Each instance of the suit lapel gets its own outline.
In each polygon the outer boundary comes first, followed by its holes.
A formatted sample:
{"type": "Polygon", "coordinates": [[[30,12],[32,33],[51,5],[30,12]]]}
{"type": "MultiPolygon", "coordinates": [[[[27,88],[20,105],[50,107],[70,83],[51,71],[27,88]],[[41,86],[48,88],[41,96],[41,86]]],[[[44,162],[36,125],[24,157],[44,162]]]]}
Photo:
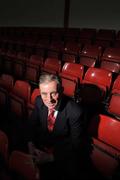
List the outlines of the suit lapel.
{"type": "Polygon", "coordinates": [[[47,129],[47,122],[48,110],[46,106],[43,106],[41,109],[40,115],[41,123],[42,124],[44,129],[47,129]]]}

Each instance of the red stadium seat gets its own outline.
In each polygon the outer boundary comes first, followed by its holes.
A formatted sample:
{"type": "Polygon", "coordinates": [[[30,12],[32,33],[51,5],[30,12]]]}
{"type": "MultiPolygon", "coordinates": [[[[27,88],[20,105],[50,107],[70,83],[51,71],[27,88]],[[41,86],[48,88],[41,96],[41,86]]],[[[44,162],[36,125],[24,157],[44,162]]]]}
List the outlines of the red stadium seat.
{"type": "Polygon", "coordinates": [[[32,93],[31,97],[30,102],[27,103],[27,110],[28,118],[30,117],[32,110],[33,112],[34,106],[34,105],[36,97],[40,95],[40,91],[39,88],[35,88],[32,93]]]}
{"type": "Polygon", "coordinates": [[[120,48],[109,48],[105,49],[105,50],[101,58],[101,67],[104,68],[105,68],[113,72],[118,73],[120,72],[120,48]]]}
{"type": "Polygon", "coordinates": [[[62,58],[63,64],[66,62],[76,63],[77,60],[77,56],[75,54],[63,53],[62,58]]]}
{"type": "Polygon", "coordinates": [[[0,130],[0,154],[3,158],[7,166],[8,163],[9,153],[8,147],[9,149],[8,145],[9,145],[7,134],[2,130],[0,130]]]}
{"type": "Polygon", "coordinates": [[[112,93],[116,93],[120,94],[120,75],[118,75],[116,79],[115,78],[112,88],[111,92],[112,91],[111,93],[114,94],[112,93]]]}
{"type": "Polygon", "coordinates": [[[88,45],[86,46],[85,46],[79,55],[80,56],[80,60],[79,63],[88,67],[94,67],[96,64],[97,63],[99,62],[99,58],[100,58],[102,53],[102,49],[100,47],[93,45],[88,45]]]}
{"type": "Polygon", "coordinates": [[[65,95],[70,97],[74,99],[75,98],[76,88],[77,84],[76,81],[63,77],[61,77],[62,80],[63,92],[65,95]]]}
{"type": "Polygon", "coordinates": [[[108,105],[107,112],[117,119],[119,119],[120,121],[120,93],[118,94],[115,93],[111,95],[108,105]]]}
{"type": "MultiPolygon", "coordinates": [[[[85,75],[82,82],[83,86],[85,84],[89,84],[87,85],[91,84],[94,85],[100,89],[102,94],[101,95],[102,100],[104,100],[104,98],[105,98],[107,94],[110,89],[112,80],[112,73],[106,70],[98,68],[90,67],[85,74],[85,75]]],[[[90,91],[89,93],[91,93],[90,91]]]]}
{"type": "Polygon", "coordinates": [[[20,80],[16,80],[15,84],[10,94],[9,93],[10,108],[10,112],[11,112],[17,115],[18,116],[22,117],[23,115],[23,118],[26,113],[26,111],[27,103],[30,102],[31,88],[30,84],[28,82],[20,80]]]}
{"type": "Polygon", "coordinates": [[[99,116],[92,119],[89,126],[89,131],[91,135],[93,141],[92,143],[93,145],[93,149],[91,153],[91,158],[94,165],[100,173],[102,173],[104,177],[111,178],[119,172],[119,169],[117,172],[117,170],[119,166],[120,148],[120,142],[118,136],[119,138],[120,128],[120,122],[117,120],[108,116],[100,114],[99,116]]]}
{"type": "Polygon", "coordinates": [[[68,54],[72,54],[77,55],[81,52],[82,44],[79,43],[74,41],[72,42],[73,41],[69,41],[65,43],[65,53],[68,54]]]}
{"type": "Polygon", "coordinates": [[[120,64],[115,62],[110,61],[102,60],[100,64],[100,68],[102,68],[110,71],[114,73],[119,73],[120,71],[120,64]]]}
{"type": "Polygon", "coordinates": [[[6,74],[2,74],[0,78],[0,104],[4,109],[4,107],[7,108],[6,106],[8,105],[8,99],[9,93],[12,89],[14,85],[14,77],[11,75],[6,74]]]}
{"type": "Polygon", "coordinates": [[[83,77],[84,70],[84,66],[79,64],[66,62],[62,68],[61,74],[60,72],[59,74],[60,76],[72,79],[72,80],[76,80],[77,83],[80,83],[82,81],[83,77]]]}
{"type": "Polygon", "coordinates": [[[44,65],[41,69],[42,72],[45,72],[43,71],[50,73],[58,74],[61,70],[61,61],[57,58],[47,58],[45,61],[44,65]]]}

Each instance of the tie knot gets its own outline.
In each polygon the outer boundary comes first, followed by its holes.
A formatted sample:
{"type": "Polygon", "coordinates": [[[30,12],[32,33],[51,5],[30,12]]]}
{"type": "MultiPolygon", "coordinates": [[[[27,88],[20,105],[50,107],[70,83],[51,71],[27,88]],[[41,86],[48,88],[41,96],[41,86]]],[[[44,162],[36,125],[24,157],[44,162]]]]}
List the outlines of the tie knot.
{"type": "Polygon", "coordinates": [[[55,110],[56,109],[49,109],[49,114],[54,114],[55,110]]]}

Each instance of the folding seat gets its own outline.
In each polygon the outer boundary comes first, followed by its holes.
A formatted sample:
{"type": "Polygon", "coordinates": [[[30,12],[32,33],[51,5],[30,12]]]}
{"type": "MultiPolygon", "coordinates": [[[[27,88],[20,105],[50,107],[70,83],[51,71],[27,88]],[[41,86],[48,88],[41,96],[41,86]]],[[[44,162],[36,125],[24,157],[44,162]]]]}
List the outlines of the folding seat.
{"type": "Polygon", "coordinates": [[[120,48],[109,48],[105,49],[105,50],[101,58],[101,65],[100,65],[103,69],[103,67],[113,72],[118,73],[120,72],[120,48]]]}
{"type": "Polygon", "coordinates": [[[76,100],[76,90],[77,86],[76,88],[77,84],[75,80],[71,80],[71,79],[65,77],[61,77],[62,81],[63,90],[63,94],[64,94],[69,97],[70,97],[75,100],[76,100]]]}
{"type": "Polygon", "coordinates": [[[82,44],[75,41],[69,41],[65,42],[65,49],[64,47],[65,53],[69,54],[73,54],[77,55],[81,52],[82,46],[82,44]]]}
{"type": "Polygon", "coordinates": [[[78,41],[83,44],[84,47],[86,44],[92,44],[93,40],[95,37],[96,33],[96,29],[91,29],[93,28],[89,29],[91,28],[83,28],[80,30],[79,39],[78,41]]]}
{"type": "Polygon", "coordinates": [[[59,59],[55,58],[46,58],[44,64],[45,65],[41,68],[41,72],[45,72],[43,71],[50,73],[59,74],[59,73],[61,70],[61,61],[59,59]]]}
{"type": "Polygon", "coordinates": [[[43,57],[42,57],[39,55],[31,55],[29,60],[26,64],[25,71],[25,79],[29,81],[31,85],[33,85],[37,83],[38,83],[39,76],[41,71],[41,67],[43,66],[44,62],[43,57]]]}
{"type": "Polygon", "coordinates": [[[62,55],[62,64],[66,63],[64,62],[77,63],[77,55],[74,54],[64,53],[62,55]]]}
{"type": "Polygon", "coordinates": [[[51,32],[50,35],[50,39],[51,43],[53,41],[59,41],[63,40],[63,36],[64,30],[62,29],[56,29],[56,30],[51,32]]]}
{"type": "Polygon", "coordinates": [[[44,63],[44,55],[42,54],[36,54],[38,53],[31,55],[29,59],[28,63],[32,64],[36,66],[39,66],[39,70],[40,68],[41,67],[42,67],[44,63]]]}
{"type": "Polygon", "coordinates": [[[64,41],[77,41],[80,33],[80,29],[78,28],[79,29],[75,28],[71,29],[73,28],[68,28],[70,29],[66,29],[64,33],[64,41]]]}
{"type": "Polygon", "coordinates": [[[39,170],[34,161],[32,156],[30,154],[23,152],[15,150],[11,153],[9,160],[9,169],[11,173],[15,179],[20,179],[18,178],[29,180],[40,180],[40,177],[39,170]]]}
{"type": "Polygon", "coordinates": [[[0,107],[1,105],[3,109],[4,107],[7,111],[8,99],[9,93],[12,89],[14,85],[14,77],[11,75],[6,74],[2,74],[0,77],[0,107]]]}
{"type": "Polygon", "coordinates": [[[49,48],[57,51],[60,51],[64,49],[64,41],[60,40],[52,40],[50,44],[49,48]]]}
{"type": "Polygon", "coordinates": [[[42,37],[39,37],[39,39],[36,44],[37,47],[43,49],[48,49],[48,48],[50,44],[50,39],[49,38],[44,36],[45,37],[40,36],[42,37]]]}
{"type": "Polygon", "coordinates": [[[2,87],[8,90],[8,91],[12,90],[14,83],[14,77],[11,75],[3,73],[0,77],[0,87],[2,87]]]}
{"type": "Polygon", "coordinates": [[[0,48],[0,55],[4,57],[4,55],[5,55],[7,51],[6,42],[3,41],[5,40],[2,40],[0,48]]]}
{"type": "Polygon", "coordinates": [[[51,40],[50,46],[48,48],[47,53],[47,57],[56,58],[61,59],[61,55],[64,50],[64,42],[62,40],[58,40],[57,42],[57,40],[53,40],[52,42],[51,40]]]}
{"type": "Polygon", "coordinates": [[[27,104],[30,100],[31,90],[31,86],[28,82],[21,80],[16,80],[13,88],[9,95],[9,109],[10,113],[14,115],[19,117],[23,117],[23,119],[26,115],[27,109],[26,111],[27,105],[27,104]]]}
{"type": "Polygon", "coordinates": [[[15,61],[14,62],[13,73],[17,80],[18,79],[23,79],[24,78],[25,70],[25,66],[28,61],[29,58],[27,53],[22,52],[18,52],[20,53],[17,53],[17,56],[15,61]]]}
{"type": "Polygon", "coordinates": [[[102,60],[100,64],[100,68],[101,68],[111,71],[113,73],[117,73],[117,75],[120,71],[120,64],[119,63],[110,61],[102,60]]]}
{"type": "Polygon", "coordinates": [[[116,34],[115,30],[111,29],[99,29],[97,33],[96,34],[96,39],[104,40],[108,40],[113,41],[115,37],[116,34]]]}
{"type": "Polygon", "coordinates": [[[66,62],[63,66],[61,72],[62,73],[59,73],[60,76],[68,78],[72,80],[74,80],[78,83],[82,83],[81,82],[83,78],[84,70],[84,66],[79,64],[66,62]]]}
{"type": "Polygon", "coordinates": [[[118,75],[114,81],[112,87],[111,93],[113,94],[116,93],[120,94],[120,75],[118,75]]]}
{"type": "Polygon", "coordinates": [[[29,63],[26,64],[25,76],[25,80],[26,80],[32,85],[37,85],[39,78],[40,71],[39,70],[39,66],[36,66],[29,63]]]}
{"type": "Polygon", "coordinates": [[[0,154],[4,160],[6,165],[8,164],[9,152],[8,148],[9,148],[8,136],[7,135],[3,130],[0,130],[0,154]]]}
{"type": "Polygon", "coordinates": [[[92,67],[90,67],[86,72],[83,79],[82,83],[82,87],[81,88],[82,92],[80,93],[83,98],[86,98],[84,99],[87,103],[88,100],[90,100],[92,104],[92,100],[94,102],[95,99],[98,99],[99,101],[98,103],[102,102],[103,101],[104,101],[108,94],[108,93],[110,90],[112,79],[112,73],[109,71],[103,69],[92,67]],[[96,91],[96,95],[95,93],[96,91]]]}
{"type": "Polygon", "coordinates": [[[88,130],[90,134],[92,141],[92,148],[90,156],[93,163],[93,164],[100,173],[105,177],[109,179],[119,179],[119,169],[120,151],[120,142],[118,136],[119,138],[120,130],[120,121],[117,120],[109,116],[101,114],[98,115],[91,119],[88,130]]]}
{"type": "Polygon", "coordinates": [[[56,51],[49,49],[48,49],[46,53],[46,57],[49,58],[56,58],[61,59],[61,52],[56,51]]]}
{"type": "Polygon", "coordinates": [[[3,180],[11,180],[8,170],[9,153],[9,144],[8,137],[5,131],[1,130],[0,131],[0,179],[3,180]]]}
{"type": "MultiPolygon", "coordinates": [[[[35,56],[38,56],[39,59],[40,57],[44,60],[45,57],[46,55],[46,50],[38,47],[37,47],[37,45],[35,46],[35,50],[34,51],[35,53],[33,54],[33,55],[30,56],[31,59],[31,56],[33,56],[34,57],[34,54],[35,56]]],[[[36,58],[37,58],[37,57],[36,58]]]]}
{"type": "Polygon", "coordinates": [[[92,45],[88,45],[86,46],[85,46],[79,55],[80,57],[79,63],[85,66],[90,67],[95,67],[96,63],[100,62],[99,61],[99,59],[102,53],[102,51],[101,47],[96,46],[92,45]]]}
{"type": "Polygon", "coordinates": [[[120,38],[119,40],[115,40],[113,44],[113,47],[116,48],[120,48],[120,38]]]}
{"type": "Polygon", "coordinates": [[[113,94],[112,94],[109,100],[107,108],[107,113],[108,111],[109,115],[111,115],[115,118],[120,120],[120,93],[118,94],[119,93],[115,93],[113,94]]]}
{"type": "Polygon", "coordinates": [[[8,57],[4,58],[3,65],[3,72],[9,74],[11,74],[12,76],[13,72],[13,66],[14,60],[11,58],[6,58],[8,57]]]}
{"type": "Polygon", "coordinates": [[[104,50],[107,48],[111,47],[112,46],[112,42],[109,40],[96,39],[94,42],[94,46],[95,45],[101,46],[104,50]]]}
{"type": "Polygon", "coordinates": [[[95,37],[96,33],[96,29],[92,28],[82,28],[80,31],[80,33],[79,38],[82,39],[90,39],[91,40],[95,37]]]}
{"type": "Polygon", "coordinates": [[[24,49],[24,53],[26,53],[26,56],[30,57],[32,53],[33,55],[34,51],[34,43],[33,45],[30,39],[30,42],[26,41],[25,44],[24,49]]]}
{"type": "Polygon", "coordinates": [[[9,49],[6,54],[6,57],[5,58],[9,60],[12,60],[10,59],[14,60],[15,60],[15,59],[17,56],[16,51],[12,49],[9,49]]]}
{"type": "Polygon", "coordinates": [[[40,91],[39,88],[35,88],[32,93],[31,95],[30,102],[27,103],[27,112],[28,118],[29,118],[34,108],[35,101],[36,97],[40,95],[40,91]]]}

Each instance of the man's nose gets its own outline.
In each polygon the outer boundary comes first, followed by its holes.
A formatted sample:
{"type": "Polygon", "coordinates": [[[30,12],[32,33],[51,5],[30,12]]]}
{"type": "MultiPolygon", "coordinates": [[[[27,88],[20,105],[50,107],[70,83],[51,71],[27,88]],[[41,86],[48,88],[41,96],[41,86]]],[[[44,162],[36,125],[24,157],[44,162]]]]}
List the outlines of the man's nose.
{"type": "Polygon", "coordinates": [[[47,94],[49,95],[47,97],[50,102],[52,99],[53,99],[51,94],[47,94]]]}

